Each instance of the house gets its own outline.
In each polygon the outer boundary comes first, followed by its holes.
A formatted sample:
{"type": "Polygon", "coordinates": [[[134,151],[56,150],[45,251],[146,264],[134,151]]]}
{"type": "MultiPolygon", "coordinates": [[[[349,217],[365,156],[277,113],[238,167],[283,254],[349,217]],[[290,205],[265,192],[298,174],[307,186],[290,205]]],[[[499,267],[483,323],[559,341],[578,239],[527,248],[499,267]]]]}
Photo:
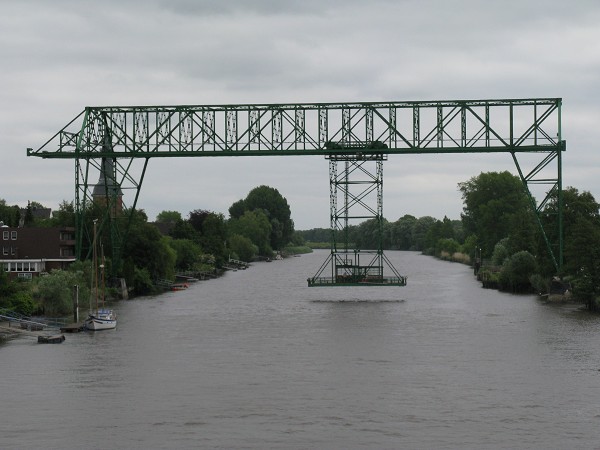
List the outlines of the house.
{"type": "Polygon", "coordinates": [[[21,278],[30,279],[41,274],[56,269],[65,269],[76,260],[75,253],[75,229],[71,227],[63,227],[45,228],[31,227],[19,228],[4,226],[0,226],[0,266],[12,278],[21,278]]]}

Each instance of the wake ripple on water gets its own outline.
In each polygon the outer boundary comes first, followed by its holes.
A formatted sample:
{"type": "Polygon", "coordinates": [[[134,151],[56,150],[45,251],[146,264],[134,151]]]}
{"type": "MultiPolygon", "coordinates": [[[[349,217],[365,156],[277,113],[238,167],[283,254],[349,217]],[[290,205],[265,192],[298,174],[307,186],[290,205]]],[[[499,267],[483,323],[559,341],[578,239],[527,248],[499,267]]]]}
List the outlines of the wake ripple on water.
{"type": "Polygon", "coordinates": [[[401,299],[314,299],[309,301],[312,303],[403,303],[407,300],[401,299]]]}

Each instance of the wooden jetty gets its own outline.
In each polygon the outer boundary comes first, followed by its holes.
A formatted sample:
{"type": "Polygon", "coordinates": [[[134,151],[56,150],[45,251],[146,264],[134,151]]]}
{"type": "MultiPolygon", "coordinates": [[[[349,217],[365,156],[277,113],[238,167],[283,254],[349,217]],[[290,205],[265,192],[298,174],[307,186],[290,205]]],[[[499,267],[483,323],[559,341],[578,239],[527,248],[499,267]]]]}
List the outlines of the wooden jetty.
{"type": "Polygon", "coordinates": [[[82,322],[78,322],[80,323],[72,323],[60,328],[60,332],[63,333],[76,333],[81,331],[85,328],[82,322]]]}

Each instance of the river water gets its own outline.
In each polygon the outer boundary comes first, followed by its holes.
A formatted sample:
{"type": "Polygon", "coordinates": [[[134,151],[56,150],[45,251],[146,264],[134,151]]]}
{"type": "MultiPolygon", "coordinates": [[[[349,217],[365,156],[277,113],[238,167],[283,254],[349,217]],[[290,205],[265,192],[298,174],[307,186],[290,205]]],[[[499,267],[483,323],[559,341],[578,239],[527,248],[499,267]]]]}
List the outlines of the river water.
{"type": "Polygon", "coordinates": [[[316,272],[328,253],[320,252],[270,263],[257,263],[247,270],[228,273],[220,279],[198,282],[187,290],[117,303],[119,322],[117,330],[69,335],[62,345],[39,345],[31,338],[19,338],[0,346],[0,449],[38,448],[65,449],[295,448],[310,449],[413,448],[528,448],[551,449],[600,448],[600,317],[583,312],[574,306],[547,305],[534,296],[515,296],[482,289],[466,266],[444,262],[410,252],[388,252],[388,256],[408,281],[407,287],[363,288],[307,288],[305,280],[316,272]]]}

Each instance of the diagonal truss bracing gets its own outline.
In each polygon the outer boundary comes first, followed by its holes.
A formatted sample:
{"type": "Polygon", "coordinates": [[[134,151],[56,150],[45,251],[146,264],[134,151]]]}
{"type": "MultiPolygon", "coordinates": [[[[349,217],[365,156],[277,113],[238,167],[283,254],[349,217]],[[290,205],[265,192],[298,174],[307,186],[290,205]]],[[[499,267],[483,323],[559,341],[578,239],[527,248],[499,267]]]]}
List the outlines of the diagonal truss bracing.
{"type": "Polygon", "coordinates": [[[89,107],[39,149],[29,151],[28,155],[49,158],[95,157],[107,151],[102,145],[106,134],[110,135],[112,143],[111,151],[123,157],[206,156],[229,156],[259,154],[309,154],[328,155],[335,152],[325,146],[329,141],[345,145],[360,142],[380,142],[386,146],[388,153],[415,153],[524,152],[555,148],[562,146],[557,130],[561,99],[525,99],[521,100],[483,100],[407,102],[289,104],[194,106],[89,107]]]}
{"type": "MultiPolygon", "coordinates": [[[[115,177],[121,188],[136,190],[130,207],[135,208],[148,160],[158,157],[312,155],[381,154],[466,153],[511,153],[538,219],[549,197],[558,197],[559,214],[561,218],[561,153],[566,148],[561,136],[561,98],[556,98],[523,99],[365,102],[154,106],[118,106],[88,107],[37,150],[28,149],[27,154],[34,157],[76,160],[76,211],[82,212],[89,187],[88,176],[101,165],[92,161],[111,159],[115,162],[115,177]],[[546,183],[550,189],[537,197],[529,187],[546,183]],[[533,156],[542,161],[530,163],[534,169],[526,170],[523,155],[533,156]],[[142,169],[134,173],[135,159],[142,159],[142,169]]],[[[550,253],[558,269],[562,263],[562,237],[558,243],[548,243],[550,253]]],[[[553,235],[562,236],[562,227],[559,219],[559,231],[553,235]]]]}

